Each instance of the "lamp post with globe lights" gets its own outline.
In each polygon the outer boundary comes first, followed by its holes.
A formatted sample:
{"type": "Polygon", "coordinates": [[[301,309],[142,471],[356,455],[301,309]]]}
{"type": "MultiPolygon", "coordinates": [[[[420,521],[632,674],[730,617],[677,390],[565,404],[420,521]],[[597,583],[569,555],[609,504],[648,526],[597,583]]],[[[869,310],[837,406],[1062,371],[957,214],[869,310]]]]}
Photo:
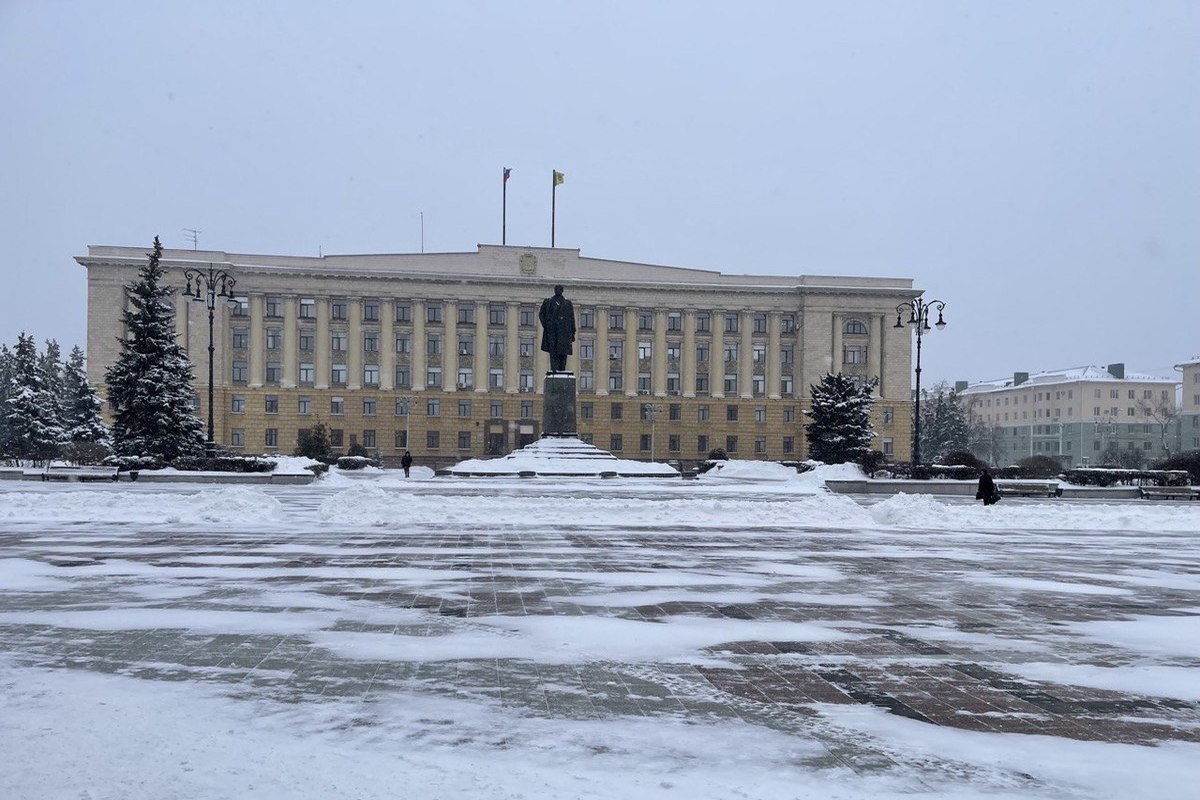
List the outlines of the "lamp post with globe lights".
{"type": "Polygon", "coordinates": [[[189,268],[185,270],[186,288],[184,294],[195,301],[204,303],[208,311],[208,408],[206,452],[207,457],[212,458],[215,453],[214,430],[214,318],[218,300],[223,299],[233,304],[237,302],[234,292],[236,281],[227,270],[217,268],[210,263],[207,270],[189,268]]]}
{"type": "Polygon", "coordinates": [[[939,300],[927,302],[918,297],[897,306],[897,318],[894,328],[903,329],[902,314],[906,309],[910,315],[906,323],[914,327],[916,335],[916,363],[915,367],[916,385],[914,416],[914,429],[912,451],[912,462],[914,466],[921,463],[920,448],[920,433],[921,417],[920,412],[921,390],[921,355],[923,334],[931,329],[929,318],[932,309],[937,311],[937,319],[933,326],[942,331],[946,325],[943,315],[945,303],[939,300]]]}

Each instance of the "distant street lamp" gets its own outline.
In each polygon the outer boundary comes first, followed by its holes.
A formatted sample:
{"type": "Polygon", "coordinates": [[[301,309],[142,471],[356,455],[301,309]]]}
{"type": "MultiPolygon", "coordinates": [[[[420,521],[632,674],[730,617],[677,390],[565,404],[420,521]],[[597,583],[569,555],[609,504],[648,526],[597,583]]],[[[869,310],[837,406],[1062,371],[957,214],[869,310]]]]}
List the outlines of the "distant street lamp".
{"type": "Polygon", "coordinates": [[[903,329],[904,325],[901,320],[902,313],[906,308],[910,315],[907,323],[915,328],[917,345],[915,373],[916,379],[916,388],[914,418],[914,434],[912,452],[912,465],[921,464],[920,447],[920,431],[921,417],[920,412],[921,390],[921,361],[922,339],[924,332],[930,330],[929,317],[931,309],[936,309],[938,314],[935,326],[941,331],[947,324],[943,318],[944,302],[937,300],[927,303],[920,297],[897,305],[897,318],[894,328],[903,329]]]}
{"type": "Polygon", "coordinates": [[[396,399],[405,416],[405,449],[411,449],[409,438],[410,432],[411,405],[415,402],[416,398],[412,395],[398,395],[396,399]]]}
{"type": "Polygon", "coordinates": [[[225,270],[216,268],[210,263],[207,271],[191,268],[185,270],[186,289],[184,294],[193,300],[204,303],[208,311],[208,411],[206,453],[210,459],[215,455],[214,428],[214,317],[218,299],[223,299],[233,303],[237,302],[233,293],[236,282],[230,273],[225,270]]]}
{"type": "Polygon", "coordinates": [[[664,410],[662,404],[654,403],[647,403],[643,405],[646,415],[651,422],[651,461],[655,463],[656,427],[657,416],[664,410]]]}

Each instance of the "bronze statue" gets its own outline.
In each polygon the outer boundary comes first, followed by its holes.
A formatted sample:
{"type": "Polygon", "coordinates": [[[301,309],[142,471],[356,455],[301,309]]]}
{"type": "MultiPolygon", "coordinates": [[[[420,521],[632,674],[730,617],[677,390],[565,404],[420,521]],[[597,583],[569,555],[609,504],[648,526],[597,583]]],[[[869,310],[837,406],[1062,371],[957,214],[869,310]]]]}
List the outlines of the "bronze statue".
{"type": "Polygon", "coordinates": [[[541,350],[550,354],[550,369],[554,372],[565,372],[567,358],[572,352],[572,344],[575,338],[576,326],[572,303],[563,296],[563,285],[555,285],[554,296],[544,300],[539,310],[539,319],[543,327],[541,350]]]}

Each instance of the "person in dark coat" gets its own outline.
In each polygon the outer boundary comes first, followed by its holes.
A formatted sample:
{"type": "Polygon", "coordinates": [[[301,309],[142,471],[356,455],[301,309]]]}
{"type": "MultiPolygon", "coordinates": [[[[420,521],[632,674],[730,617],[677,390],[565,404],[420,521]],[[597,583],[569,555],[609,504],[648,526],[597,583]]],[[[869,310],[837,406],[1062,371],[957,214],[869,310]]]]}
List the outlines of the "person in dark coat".
{"type": "Polygon", "coordinates": [[[544,300],[539,311],[539,319],[543,327],[541,350],[550,354],[550,370],[556,372],[565,372],[567,357],[573,352],[572,346],[576,333],[576,326],[572,303],[563,296],[564,287],[557,284],[554,288],[554,296],[544,300]]]}
{"type": "Polygon", "coordinates": [[[982,500],[985,506],[995,504],[999,499],[999,494],[996,489],[994,481],[987,469],[984,469],[979,479],[978,487],[976,495],[976,499],[982,500]]]}
{"type": "Polygon", "coordinates": [[[410,469],[413,462],[413,458],[410,452],[407,449],[401,459],[401,464],[406,478],[410,476],[410,469]]]}

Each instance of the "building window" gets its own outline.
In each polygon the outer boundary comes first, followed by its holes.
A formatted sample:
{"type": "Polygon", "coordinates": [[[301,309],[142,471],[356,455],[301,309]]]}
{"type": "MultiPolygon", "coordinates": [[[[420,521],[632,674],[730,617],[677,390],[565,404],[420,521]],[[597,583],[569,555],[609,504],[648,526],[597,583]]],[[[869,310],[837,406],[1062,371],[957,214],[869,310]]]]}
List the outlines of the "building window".
{"type": "Polygon", "coordinates": [[[311,363],[303,363],[299,365],[298,382],[302,384],[312,384],[315,380],[315,366],[311,363]]]}
{"type": "Polygon", "coordinates": [[[752,346],[752,361],[756,364],[760,364],[765,362],[766,348],[766,344],[759,342],[755,342],[752,346]]]}
{"type": "Polygon", "coordinates": [[[410,302],[404,301],[396,301],[394,305],[395,321],[399,323],[412,323],[412,306],[410,302]]]}
{"type": "Polygon", "coordinates": [[[728,395],[735,394],[737,393],[737,374],[726,374],[724,377],[724,393],[728,395]]]}
{"type": "Polygon", "coordinates": [[[609,310],[609,328],[612,330],[624,330],[624,309],[615,308],[609,310]]]}
{"type": "Polygon", "coordinates": [[[441,351],[441,337],[437,334],[430,334],[427,338],[427,355],[440,355],[441,351]]]}
{"type": "Polygon", "coordinates": [[[618,340],[619,341],[609,342],[609,351],[608,356],[610,360],[620,360],[623,355],[623,342],[618,340]]]}
{"type": "Polygon", "coordinates": [[[440,324],[443,320],[443,307],[441,303],[429,303],[426,307],[426,322],[432,324],[440,324]]]}
{"type": "Polygon", "coordinates": [[[843,326],[843,334],[850,335],[867,335],[868,331],[867,326],[860,320],[854,319],[846,320],[843,326]]]}
{"type": "Polygon", "coordinates": [[[697,451],[698,453],[707,455],[709,451],[709,437],[706,435],[697,435],[697,451]]]}
{"type": "Polygon", "coordinates": [[[697,406],[697,418],[698,422],[708,422],[710,419],[710,406],[707,404],[702,404],[697,406]]]}
{"type": "Polygon", "coordinates": [[[765,406],[756,406],[754,409],[754,418],[756,423],[765,423],[767,420],[767,410],[765,406]]]}
{"type": "Polygon", "coordinates": [[[794,382],[792,376],[783,376],[780,383],[781,389],[781,394],[785,396],[791,396],[794,392],[794,382]]]}
{"type": "Polygon", "coordinates": [[[534,356],[534,341],[533,337],[519,337],[519,353],[520,357],[530,358],[534,356]]]}
{"type": "Polygon", "coordinates": [[[310,330],[302,329],[299,333],[299,345],[298,349],[302,351],[312,351],[315,346],[315,333],[310,330]]]}
{"type": "Polygon", "coordinates": [[[793,454],[795,451],[795,441],[793,436],[785,436],[782,440],[782,452],[785,454],[793,454]]]}
{"type": "Polygon", "coordinates": [[[752,376],[752,395],[759,396],[765,394],[765,376],[756,374],[752,376]]]}
{"type": "Polygon", "coordinates": [[[667,373],[667,391],[669,395],[678,395],[681,390],[681,381],[679,373],[667,373]]]}
{"type": "Polygon", "coordinates": [[[283,368],[281,362],[267,362],[265,377],[266,383],[278,385],[282,379],[283,368]]]}
{"type": "Polygon", "coordinates": [[[639,441],[639,449],[644,452],[647,452],[651,451],[653,440],[652,434],[640,434],[639,441]]]}
{"type": "Polygon", "coordinates": [[[738,436],[727,436],[725,449],[727,453],[732,453],[737,452],[738,446],[738,436]]]}
{"type": "Polygon", "coordinates": [[[623,377],[622,373],[618,371],[610,374],[609,379],[609,392],[618,392],[623,390],[623,377]]]}
{"type": "Polygon", "coordinates": [[[232,347],[235,349],[247,349],[248,345],[248,333],[246,329],[236,328],[232,332],[232,347]]]}
{"type": "Polygon", "coordinates": [[[739,415],[739,409],[737,405],[726,405],[726,421],[738,421],[739,415]]]}
{"type": "Polygon", "coordinates": [[[895,411],[894,407],[886,406],[882,408],[882,421],[884,425],[889,425],[893,424],[895,411]]]}
{"type": "Polygon", "coordinates": [[[474,346],[474,338],[470,335],[460,335],[458,338],[458,351],[460,356],[468,356],[473,355],[474,346]]]}
{"type": "Polygon", "coordinates": [[[653,347],[651,342],[639,341],[638,344],[638,356],[639,360],[649,360],[652,356],[653,347]]]}
{"type": "Polygon", "coordinates": [[[377,412],[377,399],[372,397],[370,398],[363,398],[362,403],[362,412],[364,416],[375,416],[377,412]]]}
{"type": "Polygon", "coordinates": [[[503,304],[489,304],[488,310],[489,316],[489,325],[502,326],[506,323],[506,306],[503,304]]]}
{"type": "Polygon", "coordinates": [[[346,364],[335,364],[331,366],[331,383],[336,386],[344,385],[347,383],[348,371],[346,364]]]}
{"type": "Polygon", "coordinates": [[[282,304],[280,299],[276,297],[268,297],[265,301],[265,315],[270,318],[277,318],[283,316],[282,308],[282,304]]]}
{"type": "Polygon", "coordinates": [[[379,335],[377,331],[364,332],[363,339],[363,352],[378,352],[379,348],[379,335]]]}
{"type": "Polygon", "coordinates": [[[242,360],[236,360],[232,362],[232,380],[236,383],[246,383],[248,376],[248,371],[247,362],[242,360]]]}
{"type": "Polygon", "coordinates": [[[739,329],[739,315],[736,313],[728,313],[724,315],[724,332],[729,333],[736,333],[739,329]]]}
{"type": "Polygon", "coordinates": [[[245,409],[245,396],[240,394],[232,394],[231,411],[233,413],[243,413],[245,409]]]}
{"type": "Polygon", "coordinates": [[[732,363],[738,360],[738,342],[726,342],[724,345],[724,361],[727,363],[732,363]]]}
{"type": "Polygon", "coordinates": [[[440,449],[440,431],[427,431],[427,450],[435,450],[440,449]]]}
{"type": "Polygon", "coordinates": [[[442,385],[442,371],[441,367],[428,367],[426,377],[427,379],[426,384],[428,388],[440,388],[442,385]]]}
{"type": "Polygon", "coordinates": [[[411,388],[411,374],[409,366],[397,366],[395,369],[394,383],[396,388],[403,389],[411,388]]]}
{"type": "Polygon", "coordinates": [[[344,320],[348,319],[348,304],[346,300],[341,298],[336,298],[331,300],[330,306],[331,314],[331,318],[335,320],[344,320]]]}
{"type": "Polygon", "coordinates": [[[524,327],[534,327],[536,320],[536,313],[533,306],[523,305],[519,307],[519,326],[524,327]]]}
{"type": "Polygon", "coordinates": [[[613,402],[610,407],[610,418],[613,420],[619,420],[623,419],[623,404],[619,402],[613,402]]]}
{"type": "Polygon", "coordinates": [[[380,369],[378,365],[364,365],[363,381],[365,385],[376,386],[380,383],[380,369]]]}
{"type": "Polygon", "coordinates": [[[668,404],[668,419],[672,421],[678,421],[682,419],[682,406],[677,403],[668,404]]]}
{"type": "Polygon", "coordinates": [[[264,445],[268,448],[278,448],[278,428],[265,428],[264,445]]]}
{"type": "Polygon", "coordinates": [[[249,315],[249,306],[248,297],[242,296],[233,298],[233,304],[232,315],[235,317],[245,317],[249,315]]]}
{"type": "Polygon", "coordinates": [[[708,394],[709,390],[709,378],[707,374],[703,373],[698,373],[696,377],[696,390],[697,394],[708,394]]]}
{"type": "Polygon", "coordinates": [[[669,342],[666,351],[666,357],[669,362],[678,362],[681,357],[681,346],[679,342],[669,342]]]}
{"type": "Polygon", "coordinates": [[[471,431],[458,431],[458,448],[461,450],[469,450],[471,447],[471,431]]]}
{"type": "Polygon", "coordinates": [[[638,311],[638,326],[639,330],[653,330],[653,318],[654,316],[652,311],[642,309],[638,311]]]}
{"type": "Polygon", "coordinates": [[[297,403],[297,413],[300,415],[307,415],[311,414],[312,402],[311,397],[307,396],[299,396],[297,403]]]}
{"type": "Polygon", "coordinates": [[[579,406],[580,419],[587,420],[593,420],[593,403],[589,402],[582,402],[579,406]]]}
{"type": "Polygon", "coordinates": [[[710,345],[708,342],[698,342],[696,345],[696,359],[698,364],[706,363],[709,361],[710,345]]]}
{"type": "Polygon", "coordinates": [[[344,415],[344,397],[340,396],[332,396],[330,402],[330,415],[344,415]]]}
{"type": "Polygon", "coordinates": [[[458,400],[458,416],[461,418],[470,418],[472,414],[472,402],[469,400],[458,400]]]}
{"type": "Polygon", "coordinates": [[[457,320],[459,324],[474,324],[475,318],[475,308],[473,304],[467,303],[458,305],[457,312],[457,320]]]}
{"type": "Polygon", "coordinates": [[[579,357],[585,360],[594,358],[594,340],[590,339],[581,339],[580,342],[579,357]]]}
{"type": "Polygon", "coordinates": [[[677,332],[682,330],[682,316],[681,312],[675,311],[667,313],[667,330],[677,332]]]}
{"type": "Polygon", "coordinates": [[[429,398],[426,402],[426,417],[440,417],[440,400],[436,398],[429,398]]]}
{"type": "Polygon", "coordinates": [[[845,345],[843,348],[843,363],[851,365],[860,365],[866,363],[866,347],[861,345],[845,345]]]}
{"type": "Polygon", "coordinates": [[[756,437],[754,441],[754,451],[756,455],[761,455],[766,453],[766,439],[763,437],[756,437]]]}
{"type": "Polygon", "coordinates": [[[518,386],[520,391],[525,392],[532,392],[534,389],[534,376],[532,370],[526,370],[524,369],[519,371],[519,379],[518,386]]]}
{"type": "Polygon", "coordinates": [[[592,371],[588,370],[584,370],[579,373],[579,389],[582,391],[594,391],[594,375],[592,371]]]}
{"type": "Polygon", "coordinates": [[[503,418],[503,401],[490,401],[490,417],[496,419],[503,418]]]}
{"type": "Polygon", "coordinates": [[[264,395],[264,413],[269,414],[277,414],[279,410],[279,399],[278,395],[264,395]]]}
{"type": "Polygon", "coordinates": [[[504,389],[504,371],[500,368],[493,368],[489,370],[489,389],[504,389]]]}
{"type": "Polygon", "coordinates": [[[503,335],[490,335],[488,339],[488,353],[490,357],[503,357],[505,340],[503,335]]]}
{"type": "Polygon", "coordinates": [[[404,416],[408,415],[410,408],[410,400],[403,398],[396,398],[394,402],[394,412],[395,416],[404,416]]]}
{"type": "Polygon", "coordinates": [[[610,450],[615,452],[623,450],[623,442],[621,434],[612,434],[610,437],[610,450]]]}
{"type": "Polygon", "coordinates": [[[230,443],[232,447],[239,448],[244,447],[245,443],[245,430],[241,428],[235,428],[231,430],[230,443]]]}
{"type": "Polygon", "coordinates": [[[580,328],[586,329],[590,329],[594,328],[595,314],[594,308],[590,307],[583,307],[580,311],[580,328]]]}
{"type": "Polygon", "coordinates": [[[343,331],[335,331],[331,333],[331,349],[335,352],[343,352],[348,350],[348,334],[343,331]]]}
{"type": "Polygon", "coordinates": [[[301,298],[299,302],[299,317],[303,319],[311,319],[316,317],[316,301],[312,298],[301,298]]]}
{"type": "Polygon", "coordinates": [[[893,439],[889,437],[882,438],[882,451],[885,456],[891,457],[894,453],[894,444],[893,439]]]}
{"type": "Polygon", "coordinates": [[[767,333],[767,314],[754,314],[752,318],[752,333],[767,333]]]}
{"type": "Polygon", "coordinates": [[[343,429],[330,429],[329,432],[330,443],[331,447],[339,448],[342,447],[344,439],[344,433],[343,429]]]}
{"type": "Polygon", "coordinates": [[[783,409],[783,419],[784,423],[794,423],[796,419],[796,406],[785,406],[783,409]]]}
{"type": "Polygon", "coordinates": [[[696,323],[696,332],[711,332],[711,316],[709,312],[697,312],[695,317],[696,323]]]}
{"type": "Polygon", "coordinates": [[[785,314],[781,316],[781,323],[782,333],[789,334],[794,332],[796,325],[795,316],[792,314],[785,314]]]}
{"type": "Polygon", "coordinates": [[[376,431],[373,429],[364,429],[362,433],[362,444],[364,448],[375,449],[377,445],[376,431]]]}
{"type": "Polygon", "coordinates": [[[647,394],[651,392],[651,375],[648,373],[643,372],[638,373],[637,382],[637,389],[639,393],[645,393],[647,394]]]}
{"type": "Polygon", "coordinates": [[[267,328],[265,344],[267,350],[276,350],[282,348],[282,330],[278,328],[267,328]]]}
{"type": "Polygon", "coordinates": [[[379,320],[379,305],[378,301],[372,300],[364,300],[362,307],[364,321],[374,322],[379,320]]]}

